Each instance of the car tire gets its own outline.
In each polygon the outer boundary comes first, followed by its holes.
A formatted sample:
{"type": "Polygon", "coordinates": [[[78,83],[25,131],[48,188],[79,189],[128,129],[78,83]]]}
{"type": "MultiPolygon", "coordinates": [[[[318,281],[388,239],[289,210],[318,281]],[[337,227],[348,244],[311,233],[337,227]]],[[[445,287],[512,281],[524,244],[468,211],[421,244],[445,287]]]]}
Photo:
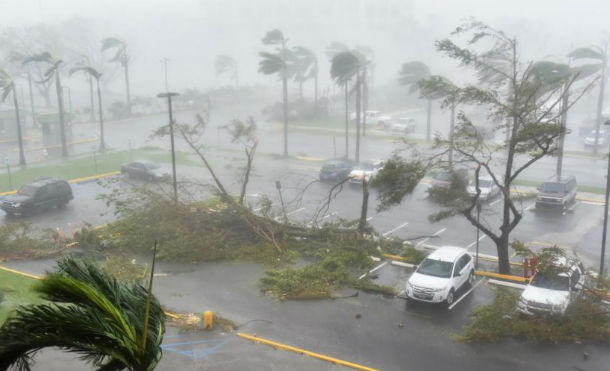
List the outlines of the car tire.
{"type": "Polygon", "coordinates": [[[446,299],[445,300],[445,304],[448,308],[451,304],[453,304],[455,297],[454,299],[454,294],[455,292],[453,288],[449,291],[449,292],[446,299]]]}
{"type": "Polygon", "coordinates": [[[471,287],[473,286],[475,279],[474,272],[475,271],[471,270],[468,277],[467,284],[471,287]]]}

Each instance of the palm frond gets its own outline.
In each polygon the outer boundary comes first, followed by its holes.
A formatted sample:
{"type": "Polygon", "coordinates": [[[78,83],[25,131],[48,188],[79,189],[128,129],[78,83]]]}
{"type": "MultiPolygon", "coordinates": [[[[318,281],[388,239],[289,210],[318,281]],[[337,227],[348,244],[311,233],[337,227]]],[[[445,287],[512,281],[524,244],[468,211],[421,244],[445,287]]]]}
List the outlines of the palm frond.
{"type": "Polygon", "coordinates": [[[412,61],[403,64],[399,72],[399,76],[398,80],[401,85],[405,85],[409,87],[409,94],[413,93],[418,90],[418,85],[419,81],[430,76],[430,70],[428,66],[422,62],[418,61],[412,61]]]}
{"type": "Polygon", "coordinates": [[[26,58],[22,61],[22,65],[26,65],[30,63],[46,63],[50,64],[54,63],[54,59],[50,52],[45,51],[45,52],[34,54],[26,58]]]}
{"type": "Polygon", "coordinates": [[[275,30],[268,31],[261,41],[266,45],[280,45],[285,41],[283,33],[279,30],[277,29],[273,29],[275,30]]]}
{"type": "Polygon", "coordinates": [[[258,53],[262,58],[259,64],[258,72],[269,75],[270,74],[274,74],[282,71],[286,66],[286,64],[279,54],[276,54],[265,52],[258,53]]]}
{"type": "Polygon", "coordinates": [[[120,49],[124,49],[126,48],[126,44],[121,40],[117,38],[113,37],[107,37],[102,40],[102,44],[101,49],[102,53],[108,49],[117,47],[120,49]]]}
{"type": "Polygon", "coordinates": [[[231,57],[227,55],[220,55],[216,57],[215,64],[215,69],[216,75],[219,75],[225,73],[234,69],[236,65],[236,64],[235,60],[231,57]]]}
{"type": "Polygon", "coordinates": [[[594,47],[586,47],[578,48],[569,53],[567,57],[574,59],[595,59],[601,61],[605,59],[603,51],[598,47],[592,46],[594,47]]]}
{"type": "Polygon", "coordinates": [[[75,73],[80,72],[84,72],[88,74],[98,80],[101,76],[101,72],[100,74],[95,68],[89,66],[81,65],[82,66],[77,66],[72,68],[69,70],[69,74],[72,75],[75,73]]]}
{"type": "Polygon", "coordinates": [[[331,69],[330,73],[332,78],[338,84],[344,84],[356,74],[358,69],[360,65],[360,60],[353,52],[349,51],[345,51],[338,54],[333,57],[331,63],[331,69]]]}

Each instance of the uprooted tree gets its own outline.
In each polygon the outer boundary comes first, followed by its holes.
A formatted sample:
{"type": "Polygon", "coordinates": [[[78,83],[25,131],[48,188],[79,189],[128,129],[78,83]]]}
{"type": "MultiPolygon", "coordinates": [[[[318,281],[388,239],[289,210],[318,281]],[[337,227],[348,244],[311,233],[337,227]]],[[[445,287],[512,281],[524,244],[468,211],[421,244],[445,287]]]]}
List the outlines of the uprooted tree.
{"type": "MultiPolygon", "coordinates": [[[[457,104],[486,107],[488,115],[487,119],[494,123],[494,130],[505,134],[506,140],[503,146],[493,145],[485,142],[473,123],[466,114],[460,111],[453,140],[446,140],[438,136],[435,140],[435,148],[443,153],[451,151],[455,153],[454,165],[474,167],[476,194],[469,199],[464,189],[450,191],[456,197],[446,197],[442,203],[448,208],[432,218],[437,219],[454,215],[462,215],[491,239],[496,246],[500,273],[510,274],[509,255],[509,236],[522,219],[522,212],[511,195],[511,187],[516,178],[526,169],[543,157],[555,155],[558,150],[558,138],[566,131],[559,121],[562,112],[570,108],[596,80],[583,80],[581,75],[587,71],[563,69],[550,63],[542,65],[521,61],[517,40],[500,31],[473,20],[456,28],[451,37],[436,42],[437,50],[474,72],[476,80],[459,86],[438,83],[436,79],[424,79],[419,82],[420,90],[442,96],[444,108],[457,104]],[[481,193],[478,180],[481,169],[485,169],[501,191],[503,203],[499,226],[495,228],[483,220],[479,221],[476,216],[476,207],[481,193]],[[568,89],[572,92],[569,104],[562,104],[568,89]],[[553,79],[539,78],[544,73],[553,79]],[[573,86],[578,79],[578,86],[573,86]]],[[[454,169],[437,153],[432,156],[436,165],[454,169]]],[[[396,194],[391,203],[399,203],[404,195],[396,194]]],[[[413,172],[413,167],[403,166],[405,172],[413,172]]]]}

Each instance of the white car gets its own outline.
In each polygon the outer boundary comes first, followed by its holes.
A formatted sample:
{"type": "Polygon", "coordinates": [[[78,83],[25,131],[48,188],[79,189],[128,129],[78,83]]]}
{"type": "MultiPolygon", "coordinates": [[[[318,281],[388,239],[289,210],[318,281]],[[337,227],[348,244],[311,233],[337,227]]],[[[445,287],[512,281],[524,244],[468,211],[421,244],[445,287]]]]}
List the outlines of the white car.
{"type": "Polygon", "coordinates": [[[408,280],[406,284],[406,294],[408,298],[420,301],[435,303],[444,303],[450,306],[454,301],[456,292],[463,286],[474,282],[474,264],[471,256],[466,249],[460,247],[448,246],[443,246],[433,252],[420,263],[415,271],[408,280]]]}
{"type": "MultiPolygon", "coordinates": [[[[596,134],[596,130],[593,130],[585,137],[583,142],[586,147],[593,147],[595,146],[596,134]]],[[[603,130],[600,129],[598,137],[598,141],[597,145],[600,146],[606,146],[607,144],[607,137],[608,139],[607,133],[603,130]]]]}
{"type": "Polygon", "coordinates": [[[381,160],[376,160],[368,163],[360,163],[354,166],[349,175],[349,183],[354,184],[362,184],[363,177],[368,183],[378,172],[382,168],[384,164],[381,160]]]}
{"type": "Polygon", "coordinates": [[[522,313],[528,315],[542,314],[563,315],[571,302],[573,297],[581,293],[584,286],[585,279],[581,265],[571,260],[562,257],[558,259],[557,266],[561,268],[555,276],[538,272],[526,287],[522,293],[517,306],[517,310],[522,313]]]}
{"type": "Polygon", "coordinates": [[[415,119],[406,117],[402,117],[397,119],[392,122],[391,126],[391,130],[395,132],[408,133],[414,132],[416,127],[415,119]]]}
{"type": "MultiPolygon", "coordinates": [[[[491,199],[500,193],[500,190],[491,177],[479,177],[479,188],[481,192],[479,196],[479,200],[486,201],[491,199]]],[[[467,188],[468,195],[472,197],[476,196],[477,191],[475,182],[473,179],[467,188]]]]}

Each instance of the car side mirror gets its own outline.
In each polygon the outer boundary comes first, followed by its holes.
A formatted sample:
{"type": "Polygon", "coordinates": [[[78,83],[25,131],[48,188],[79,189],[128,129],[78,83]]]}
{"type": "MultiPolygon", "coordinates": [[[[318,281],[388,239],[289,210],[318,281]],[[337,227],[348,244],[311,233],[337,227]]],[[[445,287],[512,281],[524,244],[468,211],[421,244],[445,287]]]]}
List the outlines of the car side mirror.
{"type": "Polygon", "coordinates": [[[458,277],[462,275],[460,274],[462,273],[458,272],[456,273],[455,273],[454,277],[458,277]]]}

